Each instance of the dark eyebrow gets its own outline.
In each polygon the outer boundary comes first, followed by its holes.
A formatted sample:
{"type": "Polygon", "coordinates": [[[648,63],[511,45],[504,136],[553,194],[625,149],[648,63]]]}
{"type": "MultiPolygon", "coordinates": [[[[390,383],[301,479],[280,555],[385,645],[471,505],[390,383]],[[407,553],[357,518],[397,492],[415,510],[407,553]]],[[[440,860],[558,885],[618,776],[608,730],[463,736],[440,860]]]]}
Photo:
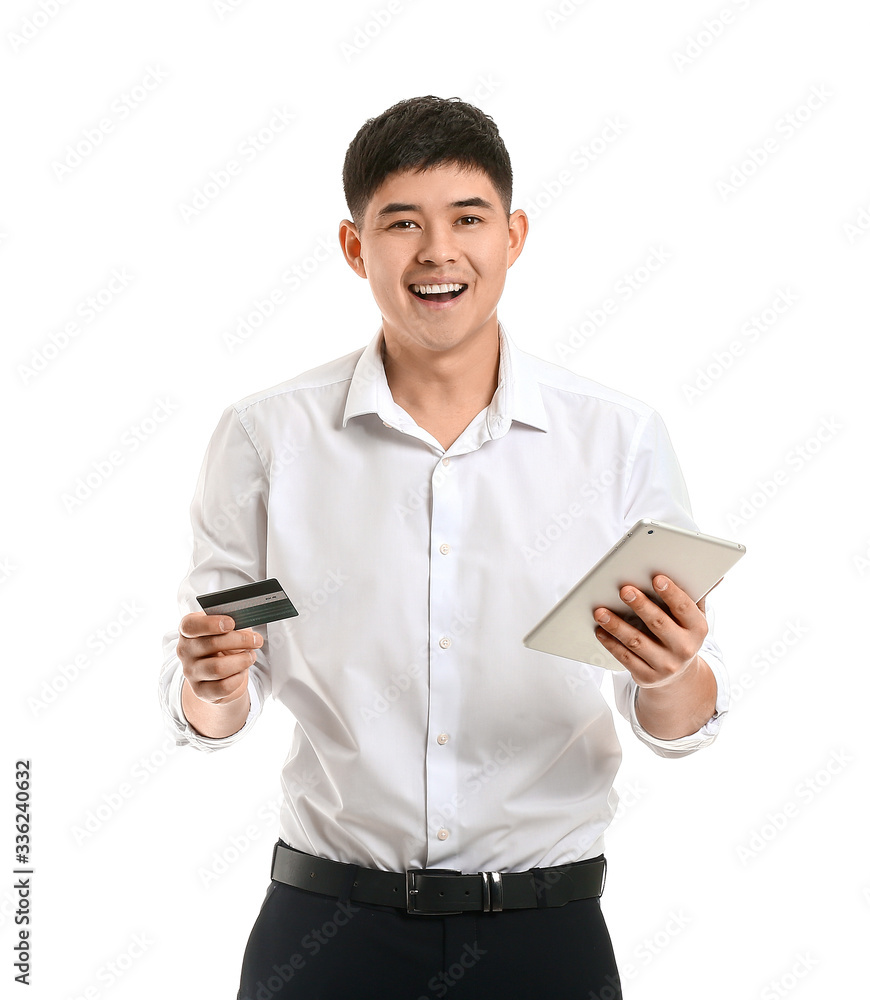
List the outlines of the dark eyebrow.
{"type": "MultiPolygon", "coordinates": [[[[411,212],[419,212],[422,210],[419,205],[393,202],[388,204],[376,213],[376,219],[392,214],[411,212]]],[[[490,210],[494,210],[492,204],[480,197],[472,197],[451,203],[448,207],[453,208],[460,208],[475,207],[490,210]]]]}
{"type": "Polygon", "coordinates": [[[484,199],[479,197],[473,197],[452,203],[451,207],[455,208],[472,207],[477,207],[490,210],[494,210],[494,206],[484,199]]]}

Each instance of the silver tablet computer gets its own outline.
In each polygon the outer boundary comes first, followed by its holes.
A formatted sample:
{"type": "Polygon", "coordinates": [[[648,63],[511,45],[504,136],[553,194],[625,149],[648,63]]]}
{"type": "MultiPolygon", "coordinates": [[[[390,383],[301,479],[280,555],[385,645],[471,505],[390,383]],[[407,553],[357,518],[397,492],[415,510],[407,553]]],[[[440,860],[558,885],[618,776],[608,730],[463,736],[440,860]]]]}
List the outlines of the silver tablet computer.
{"type": "Polygon", "coordinates": [[[614,670],[625,669],[605,648],[595,636],[596,623],[593,617],[594,609],[604,606],[647,631],[619,596],[619,589],[628,583],[634,586],[663,607],[667,607],[652,588],[652,577],[659,573],[667,575],[696,602],[706,595],[745,553],[745,547],[738,543],[649,519],[642,519],[635,524],[545,616],[522,640],[527,647],[614,670]]]}

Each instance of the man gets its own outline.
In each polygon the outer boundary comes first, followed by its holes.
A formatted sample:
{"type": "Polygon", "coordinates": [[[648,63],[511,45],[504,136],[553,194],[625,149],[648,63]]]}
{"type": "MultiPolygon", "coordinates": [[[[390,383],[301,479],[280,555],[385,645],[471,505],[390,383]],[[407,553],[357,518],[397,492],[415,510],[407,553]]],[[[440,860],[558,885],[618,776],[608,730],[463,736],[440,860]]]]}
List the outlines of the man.
{"type": "Polygon", "coordinates": [[[229,745],[248,732],[269,692],[293,713],[293,742],[283,773],[285,796],[269,889],[246,948],[238,998],[307,997],[619,997],[619,976],[599,903],[604,873],[602,836],[617,806],[612,785],[622,754],[600,685],[612,676],[618,706],[639,738],[662,756],[683,756],[713,741],[727,706],[727,680],[703,610],[663,576],[654,581],[671,611],[670,617],[630,586],[618,595],[649,627],[643,634],[603,608],[596,612],[601,642],[628,668],[619,674],[524,648],[520,638],[640,516],[692,527],[685,488],[662,421],[648,406],[517,350],[496,315],[507,272],[522,251],[529,223],[523,210],[511,211],[511,163],[493,121],[462,101],[425,97],[402,102],[363,125],[347,151],[343,182],[352,218],[340,224],[340,243],[350,267],[369,282],[383,322],[368,347],[228,407],[209,445],[192,509],[195,552],[179,601],[188,612],[167,639],[161,698],[179,742],[210,750],[229,745]],[[303,611],[297,619],[269,626],[265,636],[195,610],[194,595],[275,576],[303,611]],[[534,544],[555,518],[570,524],[548,548],[534,544]]]}

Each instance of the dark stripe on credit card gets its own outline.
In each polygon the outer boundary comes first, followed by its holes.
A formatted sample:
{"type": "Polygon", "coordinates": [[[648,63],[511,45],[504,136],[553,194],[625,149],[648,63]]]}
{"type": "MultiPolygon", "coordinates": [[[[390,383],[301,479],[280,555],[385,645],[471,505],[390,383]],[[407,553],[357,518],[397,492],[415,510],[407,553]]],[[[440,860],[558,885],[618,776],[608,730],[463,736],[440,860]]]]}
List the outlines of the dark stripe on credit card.
{"type": "Polygon", "coordinates": [[[208,615],[226,615],[234,619],[236,629],[246,628],[296,616],[298,612],[289,599],[277,579],[267,580],[198,596],[196,600],[208,615]]]}

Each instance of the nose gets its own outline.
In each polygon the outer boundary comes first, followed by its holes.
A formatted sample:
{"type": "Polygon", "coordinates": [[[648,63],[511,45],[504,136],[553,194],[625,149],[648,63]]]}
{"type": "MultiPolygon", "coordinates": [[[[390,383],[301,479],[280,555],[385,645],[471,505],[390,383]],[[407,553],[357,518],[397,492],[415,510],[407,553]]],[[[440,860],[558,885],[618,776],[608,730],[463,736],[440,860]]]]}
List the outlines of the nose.
{"type": "Polygon", "coordinates": [[[424,230],[424,235],[418,250],[418,260],[422,263],[442,264],[458,260],[459,252],[456,245],[456,236],[451,224],[444,225],[431,225],[424,230]]]}

